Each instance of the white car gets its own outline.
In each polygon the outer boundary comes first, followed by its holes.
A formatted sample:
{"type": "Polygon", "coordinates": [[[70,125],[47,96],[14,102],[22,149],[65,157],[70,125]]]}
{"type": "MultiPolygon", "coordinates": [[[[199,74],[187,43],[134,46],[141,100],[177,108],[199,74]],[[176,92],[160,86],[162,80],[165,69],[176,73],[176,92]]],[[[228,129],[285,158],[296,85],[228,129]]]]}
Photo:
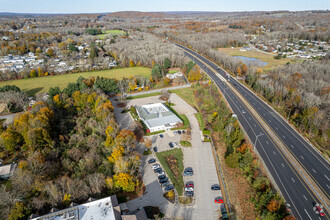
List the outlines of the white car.
{"type": "Polygon", "coordinates": [[[152,169],[156,169],[161,167],[160,166],[159,164],[154,164],[153,166],[152,164],[152,169]]]}
{"type": "Polygon", "coordinates": [[[176,142],[173,142],[173,146],[175,147],[179,147],[178,146],[176,142]]]}
{"type": "Polygon", "coordinates": [[[186,186],[185,191],[189,192],[193,192],[194,190],[195,189],[191,187],[187,187],[186,186]]]}
{"type": "Polygon", "coordinates": [[[165,173],[166,172],[162,171],[158,173],[158,176],[165,175],[165,173]]]}

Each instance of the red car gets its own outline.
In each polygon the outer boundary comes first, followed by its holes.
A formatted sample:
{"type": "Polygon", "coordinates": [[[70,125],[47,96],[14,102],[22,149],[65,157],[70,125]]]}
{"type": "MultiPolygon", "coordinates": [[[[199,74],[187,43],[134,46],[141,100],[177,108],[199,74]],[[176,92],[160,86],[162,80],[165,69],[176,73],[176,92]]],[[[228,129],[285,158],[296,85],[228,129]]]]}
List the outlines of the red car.
{"type": "Polygon", "coordinates": [[[225,202],[223,200],[222,197],[218,197],[216,198],[215,199],[215,203],[216,203],[220,204],[225,202]]]}
{"type": "Polygon", "coordinates": [[[194,183],[192,182],[187,182],[185,186],[187,188],[192,187],[190,188],[194,188],[194,183]]]}
{"type": "Polygon", "coordinates": [[[317,203],[313,202],[313,209],[315,212],[315,213],[320,215],[321,216],[325,216],[325,214],[323,210],[323,206],[317,203]]]}

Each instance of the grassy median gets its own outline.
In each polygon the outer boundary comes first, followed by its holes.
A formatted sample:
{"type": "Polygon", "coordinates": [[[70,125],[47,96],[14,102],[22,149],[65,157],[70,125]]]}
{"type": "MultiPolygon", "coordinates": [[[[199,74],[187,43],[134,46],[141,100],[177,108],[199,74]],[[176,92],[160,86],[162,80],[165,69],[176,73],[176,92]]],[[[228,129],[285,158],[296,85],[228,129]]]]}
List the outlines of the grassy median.
{"type": "Polygon", "coordinates": [[[170,179],[174,186],[180,196],[183,194],[183,186],[184,186],[182,173],[184,168],[183,163],[183,153],[181,149],[177,148],[175,149],[161,152],[156,154],[157,157],[164,170],[165,170],[167,175],[170,179]]]}

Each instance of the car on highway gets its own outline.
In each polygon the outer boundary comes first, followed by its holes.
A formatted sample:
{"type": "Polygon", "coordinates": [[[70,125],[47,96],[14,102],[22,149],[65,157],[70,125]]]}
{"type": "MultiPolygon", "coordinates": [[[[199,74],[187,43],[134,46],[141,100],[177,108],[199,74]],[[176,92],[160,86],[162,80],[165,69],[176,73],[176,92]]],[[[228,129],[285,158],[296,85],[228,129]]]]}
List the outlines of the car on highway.
{"type": "Polygon", "coordinates": [[[158,176],[165,175],[165,172],[163,171],[159,172],[158,171],[158,176]]]}
{"type": "Polygon", "coordinates": [[[158,149],[156,145],[155,147],[153,147],[154,152],[157,153],[158,151],[158,149]]]}
{"type": "Polygon", "coordinates": [[[194,188],[194,182],[192,181],[190,181],[186,183],[185,187],[190,187],[194,188]]]}
{"type": "Polygon", "coordinates": [[[149,165],[150,164],[155,162],[157,161],[153,158],[149,159],[151,160],[148,160],[149,165]]]}
{"type": "Polygon", "coordinates": [[[194,188],[192,187],[185,187],[185,191],[194,191],[194,188]]]}
{"type": "Polygon", "coordinates": [[[172,142],[169,143],[170,148],[173,148],[174,147],[172,142]]]}
{"type": "Polygon", "coordinates": [[[223,198],[221,197],[216,197],[215,199],[215,203],[219,204],[224,203],[223,198]]]}
{"type": "Polygon", "coordinates": [[[159,164],[154,164],[153,166],[152,164],[152,169],[154,169],[154,170],[161,167],[160,166],[159,164]]]}
{"type": "Polygon", "coordinates": [[[325,216],[325,214],[323,210],[323,206],[317,203],[313,202],[313,209],[315,213],[321,216],[325,216]]]}
{"type": "Polygon", "coordinates": [[[158,176],[158,178],[159,180],[164,179],[167,177],[165,175],[162,175],[158,176]]]}
{"type": "Polygon", "coordinates": [[[162,168],[159,167],[159,168],[154,169],[154,172],[157,173],[163,172],[162,168]]]}
{"type": "Polygon", "coordinates": [[[173,185],[167,185],[169,186],[165,187],[165,190],[166,192],[171,190],[174,189],[173,185]]]}
{"type": "Polygon", "coordinates": [[[245,112],[246,111],[242,110],[242,113],[245,114],[245,112]]]}
{"type": "Polygon", "coordinates": [[[159,138],[163,138],[164,137],[163,134],[158,135],[161,137],[159,138]]]}
{"type": "Polygon", "coordinates": [[[220,190],[221,189],[219,184],[215,184],[211,186],[211,190],[220,190]]]}
{"type": "Polygon", "coordinates": [[[162,179],[160,179],[159,182],[160,184],[168,182],[168,179],[166,178],[162,179]]]}

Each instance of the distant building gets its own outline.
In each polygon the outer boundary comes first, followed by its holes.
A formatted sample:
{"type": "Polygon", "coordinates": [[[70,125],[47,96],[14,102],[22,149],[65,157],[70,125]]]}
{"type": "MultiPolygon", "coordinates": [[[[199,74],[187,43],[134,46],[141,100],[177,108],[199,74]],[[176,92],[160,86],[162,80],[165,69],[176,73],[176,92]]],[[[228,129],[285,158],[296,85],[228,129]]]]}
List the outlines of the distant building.
{"type": "Polygon", "coordinates": [[[16,163],[4,165],[3,164],[2,166],[0,162],[0,179],[7,179],[11,177],[17,166],[17,164],[16,163]]]}
{"type": "Polygon", "coordinates": [[[156,103],[154,104],[150,104],[141,106],[137,106],[136,109],[137,113],[140,118],[145,124],[151,132],[159,131],[164,130],[168,130],[183,122],[181,120],[162,103],[156,103]]]}

